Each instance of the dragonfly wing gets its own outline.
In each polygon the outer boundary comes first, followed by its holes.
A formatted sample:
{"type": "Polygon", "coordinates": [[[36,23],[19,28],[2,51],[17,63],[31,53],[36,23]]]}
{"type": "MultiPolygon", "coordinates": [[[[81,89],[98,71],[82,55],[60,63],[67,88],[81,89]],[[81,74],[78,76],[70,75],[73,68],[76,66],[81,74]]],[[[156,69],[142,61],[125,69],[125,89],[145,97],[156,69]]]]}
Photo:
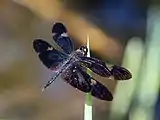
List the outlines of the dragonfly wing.
{"type": "Polygon", "coordinates": [[[94,79],[92,79],[91,82],[92,82],[92,86],[91,95],[100,99],[108,101],[112,101],[113,99],[112,93],[109,91],[107,87],[106,87],[102,84],[94,79]]]}
{"type": "Polygon", "coordinates": [[[112,69],[110,69],[106,66],[105,62],[101,61],[98,59],[91,57],[86,57],[82,56],[84,57],[79,57],[79,60],[82,64],[83,65],[99,75],[103,77],[105,77],[112,78],[112,77],[116,80],[127,80],[131,78],[132,78],[132,76],[130,72],[125,68],[120,66],[114,65],[110,68],[112,69]]]}
{"type": "Polygon", "coordinates": [[[103,85],[99,82],[97,81],[88,74],[87,74],[82,66],[78,65],[72,65],[72,66],[68,68],[62,76],[63,76],[62,78],[69,84],[74,87],[86,93],[91,92],[91,95],[102,100],[110,101],[114,98],[113,97],[110,91],[103,85]]]}
{"type": "Polygon", "coordinates": [[[84,75],[85,80],[89,82],[91,86],[91,91],[90,91],[92,96],[93,96],[102,100],[108,101],[112,101],[113,99],[112,93],[109,91],[107,87],[106,87],[102,84],[93,78],[88,74],[86,72],[82,66],[81,65],[81,69],[78,71],[80,72],[83,77],[84,75]]]}
{"type": "Polygon", "coordinates": [[[113,76],[115,80],[127,80],[132,78],[132,74],[125,68],[120,66],[114,65],[113,65],[111,70],[112,76],[113,76]]]}
{"type": "Polygon", "coordinates": [[[92,57],[88,57],[82,56],[84,57],[79,57],[79,62],[84,66],[90,69],[90,70],[103,77],[110,77],[111,76],[111,72],[110,71],[107,67],[104,62],[103,62],[98,59],[92,57]]]}
{"type": "Polygon", "coordinates": [[[86,92],[90,92],[91,88],[90,82],[87,80],[87,81],[84,79],[88,79],[84,76],[82,76],[79,70],[81,68],[77,65],[70,65],[66,71],[65,69],[65,73],[64,71],[61,76],[65,82],[66,82],[70,85],[82,91],[88,93],[86,92]]]}
{"type": "Polygon", "coordinates": [[[39,58],[46,67],[50,69],[55,70],[59,67],[62,62],[67,59],[67,56],[61,52],[56,50],[57,49],[55,49],[47,42],[41,39],[37,39],[33,41],[33,47],[37,54],[38,54],[39,58]]]}
{"type": "Polygon", "coordinates": [[[58,45],[63,49],[65,53],[69,54],[73,51],[74,47],[73,49],[73,44],[70,37],[68,35],[66,27],[61,23],[58,22],[54,24],[52,30],[53,38],[58,45]]]}

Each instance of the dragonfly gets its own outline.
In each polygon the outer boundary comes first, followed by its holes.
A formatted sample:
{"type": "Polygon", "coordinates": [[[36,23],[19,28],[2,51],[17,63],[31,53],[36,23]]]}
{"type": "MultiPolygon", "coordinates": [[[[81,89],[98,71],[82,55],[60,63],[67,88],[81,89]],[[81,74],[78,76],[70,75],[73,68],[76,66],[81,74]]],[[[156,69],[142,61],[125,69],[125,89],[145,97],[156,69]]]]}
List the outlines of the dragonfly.
{"type": "Polygon", "coordinates": [[[40,38],[35,39],[33,42],[33,46],[34,50],[37,54],[40,60],[47,68],[51,70],[56,73],[51,77],[51,78],[44,86],[42,90],[44,90],[47,88],[60,76],[62,79],[64,81],[73,87],[85,93],[89,93],[93,96],[99,99],[106,101],[111,101],[113,100],[113,96],[109,89],[104,85],[87,73],[87,69],[103,77],[105,77],[109,79],[118,80],[128,80],[132,78],[132,75],[129,70],[121,66],[116,65],[112,65],[109,69],[104,61],[98,59],[93,57],[87,57],[87,54],[88,50],[86,46],[80,46],[78,49],[74,50],[73,42],[68,34],[68,31],[66,27],[63,23],[59,22],[55,22],[53,25],[52,30],[52,35],[53,39],[55,42],[60,48],[60,50],[57,49],[50,44],[44,40],[40,38]]]}

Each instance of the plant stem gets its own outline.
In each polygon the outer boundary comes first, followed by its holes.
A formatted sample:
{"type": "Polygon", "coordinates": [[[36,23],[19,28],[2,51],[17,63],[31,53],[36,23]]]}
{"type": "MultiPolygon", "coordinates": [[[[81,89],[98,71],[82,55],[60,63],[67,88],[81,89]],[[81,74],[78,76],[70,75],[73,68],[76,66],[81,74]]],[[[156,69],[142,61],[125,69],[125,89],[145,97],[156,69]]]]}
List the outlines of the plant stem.
{"type": "MultiPolygon", "coordinates": [[[[84,120],[92,120],[92,98],[91,93],[87,93],[86,96],[85,104],[84,109],[84,120]]],[[[90,53],[89,42],[89,36],[87,36],[87,46],[88,50],[87,57],[90,57],[90,53]]],[[[89,73],[89,70],[87,70],[87,73],[89,73]]]]}

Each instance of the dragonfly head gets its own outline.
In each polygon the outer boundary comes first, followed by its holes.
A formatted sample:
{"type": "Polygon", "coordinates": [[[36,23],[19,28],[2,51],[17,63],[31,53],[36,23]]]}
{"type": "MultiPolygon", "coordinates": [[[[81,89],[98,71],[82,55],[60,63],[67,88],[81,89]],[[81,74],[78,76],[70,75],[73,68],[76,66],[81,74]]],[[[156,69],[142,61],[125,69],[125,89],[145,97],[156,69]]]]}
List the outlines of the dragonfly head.
{"type": "Polygon", "coordinates": [[[48,43],[40,39],[37,39],[33,41],[33,46],[34,50],[38,53],[41,53],[48,50],[50,48],[52,48],[52,46],[48,43]]]}
{"type": "Polygon", "coordinates": [[[86,56],[88,51],[87,47],[85,46],[81,46],[79,49],[84,56],[86,56]]]}

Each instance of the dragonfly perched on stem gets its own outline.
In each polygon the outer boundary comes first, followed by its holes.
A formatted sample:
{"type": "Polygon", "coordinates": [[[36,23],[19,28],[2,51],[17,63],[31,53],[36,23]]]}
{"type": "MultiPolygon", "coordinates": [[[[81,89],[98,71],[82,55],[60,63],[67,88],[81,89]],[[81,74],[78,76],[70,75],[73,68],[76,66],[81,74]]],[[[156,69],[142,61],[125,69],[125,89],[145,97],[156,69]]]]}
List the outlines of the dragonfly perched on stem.
{"type": "Polygon", "coordinates": [[[131,78],[132,78],[132,76],[130,72],[125,68],[120,66],[114,65],[109,69],[104,62],[96,58],[91,57],[87,57],[87,54],[88,50],[86,46],[82,46],[78,48],[78,49],[74,51],[74,49],[72,41],[67,32],[67,30],[64,24],[59,22],[55,22],[53,26],[52,31],[53,38],[54,40],[58,45],[61,49],[60,51],[56,49],[51,45],[47,42],[42,39],[35,39],[33,42],[33,47],[36,53],[38,54],[39,58],[46,67],[55,72],[56,72],[55,76],[51,77],[51,78],[43,88],[42,90],[44,90],[52,84],[59,76],[66,82],[70,85],[79,90],[86,93],[91,93],[91,95],[102,100],[111,101],[112,101],[113,97],[111,92],[102,84],[92,77],[86,72],[86,68],[88,68],[93,72],[103,77],[105,77],[116,80],[127,80],[131,78]]]}

